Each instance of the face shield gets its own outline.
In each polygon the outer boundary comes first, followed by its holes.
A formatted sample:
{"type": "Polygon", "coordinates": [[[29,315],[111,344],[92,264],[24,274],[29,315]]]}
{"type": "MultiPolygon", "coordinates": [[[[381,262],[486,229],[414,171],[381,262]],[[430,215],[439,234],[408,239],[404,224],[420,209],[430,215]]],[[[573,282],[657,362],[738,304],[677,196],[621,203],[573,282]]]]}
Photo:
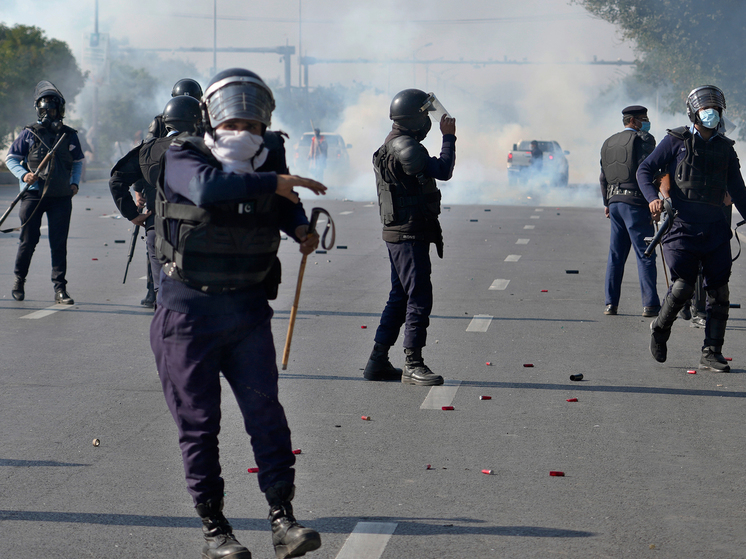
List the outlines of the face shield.
{"type": "Polygon", "coordinates": [[[428,93],[428,98],[421,108],[420,110],[428,112],[433,121],[439,124],[444,114],[449,118],[453,118],[451,116],[442,104],[437,98],[433,92],[428,93]]]}

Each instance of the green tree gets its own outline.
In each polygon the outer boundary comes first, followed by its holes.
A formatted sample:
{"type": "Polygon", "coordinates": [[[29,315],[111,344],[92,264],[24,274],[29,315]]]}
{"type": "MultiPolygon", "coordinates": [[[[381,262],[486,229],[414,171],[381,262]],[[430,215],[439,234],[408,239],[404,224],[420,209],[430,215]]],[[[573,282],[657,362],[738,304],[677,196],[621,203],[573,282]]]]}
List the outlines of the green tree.
{"type": "Polygon", "coordinates": [[[84,84],[86,76],[80,70],[67,44],[59,40],[47,38],[42,30],[36,27],[20,25],[9,27],[0,22],[0,148],[6,147],[9,135],[36,119],[32,98],[35,85],[43,79],[53,82],[63,94],[68,105],[72,103],[84,84]]]}
{"type": "MultiPolygon", "coordinates": [[[[623,39],[632,42],[637,54],[636,78],[661,90],[664,94],[668,110],[675,113],[684,110],[686,97],[691,90],[700,85],[712,84],[722,88],[726,96],[728,117],[734,120],[746,121],[746,72],[742,69],[746,57],[746,43],[743,39],[746,32],[746,4],[741,0],[723,0],[704,2],[700,0],[572,0],[593,15],[615,25],[623,39]]],[[[740,137],[746,139],[746,126],[741,126],[740,137]]]]}

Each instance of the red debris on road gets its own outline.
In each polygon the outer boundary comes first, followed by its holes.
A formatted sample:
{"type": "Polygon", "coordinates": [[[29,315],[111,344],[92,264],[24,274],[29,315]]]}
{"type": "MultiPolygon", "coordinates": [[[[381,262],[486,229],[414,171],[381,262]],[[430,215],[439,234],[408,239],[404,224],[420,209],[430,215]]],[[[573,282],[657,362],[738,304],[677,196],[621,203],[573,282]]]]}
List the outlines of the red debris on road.
{"type": "Polygon", "coordinates": [[[492,362],[488,362],[490,361],[486,362],[486,366],[492,366],[492,362]]]}
{"type": "Polygon", "coordinates": [[[695,370],[687,370],[687,373],[690,374],[695,374],[698,372],[695,370]]]}
{"type": "Polygon", "coordinates": [[[491,396],[487,396],[483,395],[484,396],[480,396],[480,400],[491,400],[492,398],[491,396]]]}
{"type": "Polygon", "coordinates": [[[302,452],[302,450],[300,449],[296,449],[291,452],[296,455],[300,455],[302,452]]]}
{"type": "Polygon", "coordinates": [[[578,399],[576,398],[571,398],[566,400],[568,402],[578,402],[578,399]]]}
{"type": "Polygon", "coordinates": [[[253,467],[255,468],[248,468],[248,473],[257,473],[259,472],[259,468],[257,467],[253,467]]]}
{"type": "Polygon", "coordinates": [[[550,471],[549,474],[550,476],[563,477],[565,476],[565,473],[561,471],[550,471]]]}
{"type": "Polygon", "coordinates": [[[493,470],[489,469],[483,469],[480,471],[484,474],[489,475],[493,475],[493,470]]]}
{"type": "Polygon", "coordinates": [[[455,409],[454,406],[442,406],[442,410],[445,411],[450,411],[455,409]]]}
{"type": "Polygon", "coordinates": [[[530,368],[534,367],[534,365],[530,363],[528,363],[523,365],[524,368],[530,368]]]}
{"type": "Polygon", "coordinates": [[[370,421],[372,417],[363,415],[362,417],[361,415],[361,419],[364,421],[370,421]]]}

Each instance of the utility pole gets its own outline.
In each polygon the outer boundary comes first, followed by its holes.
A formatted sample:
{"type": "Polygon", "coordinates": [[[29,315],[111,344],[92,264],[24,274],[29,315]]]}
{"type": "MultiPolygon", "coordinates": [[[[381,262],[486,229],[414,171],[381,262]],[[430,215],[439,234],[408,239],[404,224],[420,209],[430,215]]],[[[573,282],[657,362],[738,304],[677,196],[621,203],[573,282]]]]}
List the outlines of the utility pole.
{"type": "MultiPolygon", "coordinates": [[[[92,127],[94,131],[92,142],[91,141],[94,157],[95,158],[98,153],[97,147],[98,147],[99,128],[98,123],[98,117],[99,91],[98,80],[94,81],[92,127]]],[[[99,31],[98,22],[98,0],[95,0],[94,34],[98,42],[98,35],[99,31]]]]}
{"type": "Polygon", "coordinates": [[[217,73],[217,8],[216,6],[217,0],[214,0],[214,11],[213,20],[214,24],[213,51],[213,64],[212,73],[213,75],[217,73]]]}

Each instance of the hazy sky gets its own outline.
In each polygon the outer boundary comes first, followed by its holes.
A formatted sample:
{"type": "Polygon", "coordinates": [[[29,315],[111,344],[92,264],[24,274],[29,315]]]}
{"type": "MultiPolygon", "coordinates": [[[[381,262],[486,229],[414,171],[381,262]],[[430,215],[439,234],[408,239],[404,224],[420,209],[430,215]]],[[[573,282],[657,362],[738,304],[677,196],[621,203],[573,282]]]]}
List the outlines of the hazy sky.
{"type": "MultiPolygon", "coordinates": [[[[642,102],[654,109],[655,100],[615,98],[608,112],[597,113],[598,95],[631,70],[629,66],[599,66],[568,64],[575,61],[634,59],[631,46],[622,43],[611,25],[587,15],[583,9],[564,0],[497,0],[423,1],[275,0],[269,1],[217,0],[217,47],[272,47],[299,44],[299,4],[302,12],[302,53],[321,59],[362,58],[384,61],[398,59],[441,60],[526,60],[543,64],[474,66],[470,64],[318,64],[310,67],[310,85],[351,84],[353,80],[373,87],[378,93],[365,94],[358,106],[348,108],[344,124],[337,129],[355,146],[350,155],[361,176],[359,190],[370,196],[370,154],[379,146],[390,126],[387,107],[394,93],[409,86],[434,91],[457,119],[459,146],[456,174],[444,196],[466,201],[502,199],[502,192],[496,195],[491,184],[506,181],[506,157],[512,143],[524,139],[558,140],[570,154],[570,182],[594,183],[598,175],[598,151],[604,139],[620,128],[622,106],[642,102]]],[[[99,31],[109,33],[112,40],[138,48],[213,47],[213,0],[99,0],[99,31]]],[[[82,52],[83,34],[94,31],[94,0],[3,0],[0,20],[8,26],[20,23],[42,27],[48,36],[68,42],[78,58],[82,52]]],[[[254,70],[266,80],[284,81],[284,67],[278,54],[218,54],[218,68],[241,66],[254,70]]],[[[192,60],[205,80],[212,66],[212,54],[173,54],[168,56],[192,60]]],[[[431,134],[426,144],[432,153],[440,149],[437,134],[431,134]]],[[[662,136],[664,124],[652,116],[654,135],[662,136]]],[[[298,85],[297,55],[291,68],[292,85],[298,85]]],[[[345,194],[355,198],[358,187],[348,185],[345,194]]]]}

